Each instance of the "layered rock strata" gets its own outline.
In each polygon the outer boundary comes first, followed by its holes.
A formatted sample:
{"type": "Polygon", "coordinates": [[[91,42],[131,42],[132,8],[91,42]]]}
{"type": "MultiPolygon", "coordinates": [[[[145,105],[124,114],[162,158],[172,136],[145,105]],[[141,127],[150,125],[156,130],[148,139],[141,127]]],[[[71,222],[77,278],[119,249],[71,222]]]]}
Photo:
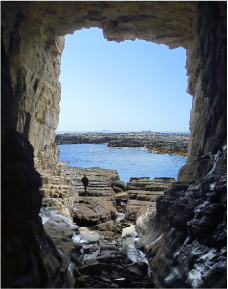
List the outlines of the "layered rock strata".
{"type": "Polygon", "coordinates": [[[147,147],[149,151],[154,151],[160,153],[176,154],[187,155],[187,150],[189,139],[189,134],[173,133],[155,133],[151,132],[147,133],[131,132],[133,133],[85,133],[81,134],[77,133],[71,134],[67,133],[63,134],[57,134],[55,140],[56,144],[101,144],[106,143],[110,147],[147,147]]]}
{"type": "Polygon", "coordinates": [[[193,97],[193,107],[191,113],[190,127],[191,133],[186,166],[181,170],[177,181],[181,183],[170,191],[161,204],[171,208],[178,199],[177,206],[181,203],[182,209],[189,202],[198,207],[196,199],[201,203],[208,197],[209,204],[205,204],[192,213],[191,219],[181,217],[181,225],[171,214],[167,225],[173,228],[168,235],[160,211],[160,203],[158,202],[158,214],[151,221],[151,235],[149,245],[152,239],[158,246],[158,252],[154,247],[155,259],[151,260],[154,269],[157,287],[165,283],[169,287],[226,287],[224,275],[226,253],[223,246],[226,233],[224,212],[221,222],[221,214],[226,208],[222,202],[224,190],[212,184],[225,184],[220,177],[227,163],[216,157],[218,152],[222,153],[227,139],[227,3],[214,1],[186,2],[130,2],[7,2],[1,4],[2,84],[1,88],[2,126],[2,224],[2,287],[59,287],[61,283],[61,257],[51,239],[45,232],[38,216],[42,197],[39,191],[41,184],[40,176],[35,172],[32,157],[33,146],[35,158],[45,146],[54,142],[54,132],[58,122],[60,93],[59,78],[61,55],[64,44],[64,35],[71,33],[78,29],[94,27],[103,28],[105,39],[117,41],[140,39],[168,45],[171,49],[181,46],[187,49],[187,59],[188,91],[193,97]],[[214,215],[211,228],[204,234],[204,223],[211,219],[214,215]],[[189,186],[189,181],[195,184],[196,196],[189,186]],[[186,238],[187,234],[195,238],[193,242],[186,238]],[[205,186],[205,182],[212,185],[211,191],[205,186]],[[197,255],[198,251],[209,253],[205,255],[197,255]],[[206,175],[214,169],[217,174],[206,175]],[[186,195],[191,195],[191,201],[186,200],[186,195]],[[218,160],[216,166],[210,159],[218,160]],[[219,215],[219,223],[214,222],[219,215]],[[155,240],[156,231],[160,233],[155,240]],[[167,236],[165,243],[162,236],[167,236]],[[163,245],[159,246],[160,239],[163,245]]]}
{"type": "Polygon", "coordinates": [[[68,166],[63,168],[65,173],[70,178],[74,181],[75,187],[79,194],[79,197],[74,199],[72,206],[72,216],[73,220],[77,225],[82,226],[90,226],[105,222],[116,219],[116,213],[114,205],[114,197],[115,193],[111,186],[111,180],[119,180],[119,177],[117,171],[98,168],[93,168],[85,169],[78,167],[70,167],[68,166]],[[81,180],[85,174],[88,178],[90,183],[87,189],[87,198],[85,195],[84,187],[81,180]]]}
{"type": "Polygon", "coordinates": [[[157,286],[162,287],[191,287],[212,288],[216,286],[224,288],[227,286],[226,266],[227,238],[226,232],[227,220],[227,175],[226,164],[227,148],[225,145],[217,154],[208,156],[212,161],[212,165],[211,170],[199,181],[185,182],[176,182],[165,192],[164,196],[160,196],[156,201],[156,210],[153,208],[145,208],[138,212],[136,223],[136,227],[138,232],[142,237],[144,247],[148,257],[157,286]],[[162,268],[160,264],[164,264],[162,268]]]}
{"type": "Polygon", "coordinates": [[[127,185],[120,181],[117,171],[98,168],[90,168],[86,169],[79,167],[73,167],[67,166],[63,168],[65,173],[73,182],[79,196],[75,198],[73,204],[72,202],[73,211],[71,210],[72,217],[75,223],[80,226],[89,226],[96,225],[117,219],[115,207],[116,207],[118,211],[125,214],[125,219],[132,222],[135,222],[135,218],[137,213],[141,207],[155,206],[157,197],[164,194],[164,191],[176,180],[173,178],[156,178],[150,181],[149,177],[135,178],[131,178],[127,185]],[[85,196],[84,187],[81,180],[85,173],[90,182],[87,188],[87,195],[85,196]]]}
{"type": "Polygon", "coordinates": [[[36,158],[34,158],[35,166],[37,170],[41,175],[42,185],[39,191],[42,193],[43,197],[42,201],[43,207],[51,207],[52,209],[62,213],[64,215],[71,219],[72,219],[71,212],[75,197],[78,197],[78,193],[74,185],[74,183],[64,172],[63,164],[59,163],[59,156],[60,152],[58,146],[55,144],[53,144],[49,146],[46,145],[43,150],[39,151],[39,152],[36,158]]]}
{"type": "Polygon", "coordinates": [[[131,178],[127,185],[127,194],[129,195],[129,199],[126,204],[125,218],[131,221],[135,222],[136,216],[139,210],[143,207],[148,208],[146,207],[156,208],[156,199],[160,196],[164,194],[167,189],[175,180],[174,178],[156,178],[153,180],[151,180],[147,177],[143,177],[141,178],[131,178]]]}

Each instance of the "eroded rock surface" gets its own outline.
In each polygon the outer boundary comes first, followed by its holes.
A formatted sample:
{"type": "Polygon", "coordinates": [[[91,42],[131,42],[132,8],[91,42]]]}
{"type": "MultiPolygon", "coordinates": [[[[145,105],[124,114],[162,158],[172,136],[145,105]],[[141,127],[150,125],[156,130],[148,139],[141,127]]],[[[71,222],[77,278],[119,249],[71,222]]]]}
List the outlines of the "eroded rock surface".
{"type": "Polygon", "coordinates": [[[72,209],[75,198],[78,197],[78,193],[74,185],[74,183],[64,172],[63,164],[59,163],[59,156],[60,152],[58,146],[55,144],[48,146],[46,145],[43,150],[39,151],[38,155],[34,160],[36,169],[40,173],[42,181],[42,187],[39,189],[43,196],[42,203],[42,207],[50,207],[72,220],[72,209]]]}
{"type": "Polygon", "coordinates": [[[74,222],[81,226],[90,226],[105,222],[116,219],[115,201],[114,196],[115,192],[111,186],[111,181],[118,181],[119,177],[117,171],[98,168],[92,168],[84,169],[80,167],[70,167],[68,166],[63,168],[65,173],[73,182],[75,187],[78,192],[79,196],[75,198],[73,203],[71,212],[74,222]],[[84,187],[81,180],[84,175],[88,176],[89,181],[89,185],[87,188],[87,196],[85,197],[84,187]]]}
{"type": "Polygon", "coordinates": [[[174,178],[155,178],[154,180],[150,180],[149,177],[145,177],[137,178],[132,177],[127,184],[127,192],[130,198],[127,204],[125,213],[126,213],[125,218],[132,221],[135,221],[137,212],[143,207],[155,207],[156,205],[155,200],[160,196],[164,194],[167,189],[175,180],[174,178]]]}
{"type": "Polygon", "coordinates": [[[157,200],[156,211],[152,208],[145,209],[138,213],[137,217],[136,226],[139,233],[142,237],[143,243],[152,269],[152,273],[158,286],[165,287],[211,287],[215,286],[226,287],[227,280],[225,271],[226,265],[226,246],[227,238],[226,234],[227,218],[227,197],[226,193],[227,179],[226,163],[227,149],[225,145],[217,154],[208,156],[212,161],[212,168],[201,181],[184,182],[176,182],[166,191],[164,196],[160,196],[157,200]],[[161,269],[160,263],[164,264],[161,269]]]}
{"type": "Polygon", "coordinates": [[[51,238],[61,258],[61,265],[60,274],[62,277],[60,280],[59,287],[65,286],[66,287],[73,287],[75,280],[73,274],[74,269],[80,266],[83,260],[82,244],[79,242],[75,242],[71,239],[75,234],[79,234],[78,227],[72,223],[69,219],[59,214],[54,210],[46,209],[42,209],[40,215],[42,217],[42,221],[44,228],[46,232],[51,238]]]}

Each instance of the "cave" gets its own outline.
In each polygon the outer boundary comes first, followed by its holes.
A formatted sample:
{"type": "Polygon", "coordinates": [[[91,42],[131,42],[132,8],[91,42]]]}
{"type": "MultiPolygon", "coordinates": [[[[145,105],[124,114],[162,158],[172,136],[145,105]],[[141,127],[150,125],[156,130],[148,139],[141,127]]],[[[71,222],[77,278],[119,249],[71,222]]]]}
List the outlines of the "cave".
{"type": "Polygon", "coordinates": [[[2,190],[1,200],[2,240],[1,244],[2,262],[2,287],[22,287],[27,288],[67,286],[66,273],[61,269],[62,261],[52,239],[45,233],[39,213],[44,193],[40,188],[42,184],[41,170],[51,170],[53,175],[58,174],[59,150],[54,142],[60,108],[61,88],[59,80],[61,57],[64,47],[64,36],[82,28],[97,27],[103,29],[104,38],[110,41],[119,41],[141,39],[167,45],[171,50],[182,46],[187,52],[187,64],[188,86],[187,91],[193,98],[190,122],[190,138],[186,165],[180,169],[177,182],[165,194],[157,199],[157,210],[153,226],[149,229],[148,246],[162,236],[158,251],[149,258],[154,274],[157,287],[226,287],[226,175],[227,113],[227,3],[222,1],[178,2],[163,1],[113,2],[106,1],[46,2],[13,2],[7,1],[1,3],[1,29],[2,58],[1,75],[2,81],[1,96],[2,190]],[[195,257],[194,252],[205,248],[216,251],[210,269],[206,270],[199,256],[195,257]],[[194,281],[196,276],[200,275],[199,282],[194,281]]]}

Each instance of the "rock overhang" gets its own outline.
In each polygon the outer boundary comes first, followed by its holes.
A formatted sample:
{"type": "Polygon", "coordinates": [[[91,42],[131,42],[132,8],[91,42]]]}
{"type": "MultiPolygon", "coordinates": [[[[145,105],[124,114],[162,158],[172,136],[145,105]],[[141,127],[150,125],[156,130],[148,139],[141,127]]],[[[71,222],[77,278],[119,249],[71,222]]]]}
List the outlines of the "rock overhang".
{"type": "Polygon", "coordinates": [[[64,36],[67,34],[72,34],[77,30],[84,28],[98,27],[103,29],[104,36],[107,40],[120,42],[128,39],[133,41],[137,38],[142,39],[160,44],[165,44],[171,48],[176,48],[182,46],[187,49],[189,41],[193,40],[196,34],[197,8],[197,3],[186,1],[171,2],[155,1],[101,1],[65,1],[55,2],[45,1],[38,4],[35,2],[23,2],[12,4],[12,7],[16,7],[20,9],[25,18],[29,18],[38,19],[37,23],[33,22],[34,26],[38,24],[40,30],[45,29],[55,36],[64,36]]]}

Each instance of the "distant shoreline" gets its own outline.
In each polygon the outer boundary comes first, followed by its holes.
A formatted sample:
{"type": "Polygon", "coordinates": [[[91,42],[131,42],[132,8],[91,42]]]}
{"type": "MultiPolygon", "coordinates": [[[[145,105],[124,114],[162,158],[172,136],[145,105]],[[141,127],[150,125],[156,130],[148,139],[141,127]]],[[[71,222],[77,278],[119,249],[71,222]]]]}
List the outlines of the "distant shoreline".
{"type": "Polygon", "coordinates": [[[189,141],[190,135],[189,133],[166,133],[144,132],[127,132],[122,133],[106,132],[95,132],[81,133],[71,133],[57,134],[55,139],[55,143],[59,145],[68,144],[107,144],[108,147],[146,147],[150,153],[153,151],[157,153],[165,154],[166,153],[171,155],[174,154],[178,154],[183,156],[187,156],[187,149],[189,141]]]}
{"type": "MultiPolygon", "coordinates": [[[[106,130],[102,130],[100,131],[55,131],[56,134],[72,134],[76,133],[76,134],[93,133],[140,133],[143,131],[116,131],[106,130]]],[[[190,131],[154,131],[148,132],[148,131],[145,133],[173,133],[178,134],[176,133],[186,134],[190,134],[190,131]]]]}

